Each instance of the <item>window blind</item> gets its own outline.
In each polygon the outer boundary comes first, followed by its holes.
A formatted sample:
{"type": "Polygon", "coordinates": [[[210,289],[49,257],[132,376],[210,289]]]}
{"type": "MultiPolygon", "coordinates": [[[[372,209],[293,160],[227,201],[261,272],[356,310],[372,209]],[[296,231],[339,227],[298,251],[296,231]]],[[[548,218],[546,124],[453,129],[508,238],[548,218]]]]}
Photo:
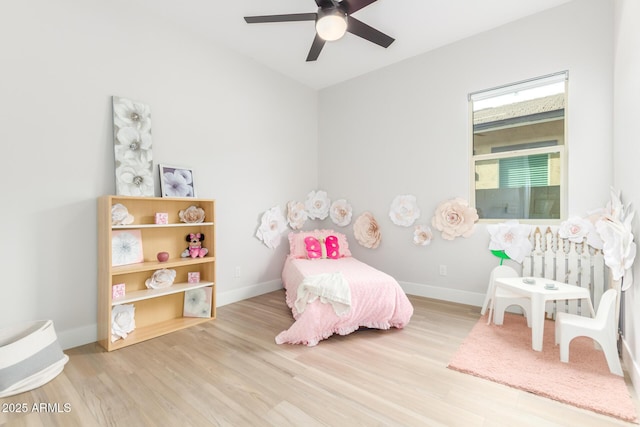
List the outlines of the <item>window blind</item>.
{"type": "Polygon", "coordinates": [[[548,186],[549,178],[549,177],[548,154],[533,155],[522,157],[499,159],[499,188],[505,188],[536,187],[544,186],[548,186]]]}

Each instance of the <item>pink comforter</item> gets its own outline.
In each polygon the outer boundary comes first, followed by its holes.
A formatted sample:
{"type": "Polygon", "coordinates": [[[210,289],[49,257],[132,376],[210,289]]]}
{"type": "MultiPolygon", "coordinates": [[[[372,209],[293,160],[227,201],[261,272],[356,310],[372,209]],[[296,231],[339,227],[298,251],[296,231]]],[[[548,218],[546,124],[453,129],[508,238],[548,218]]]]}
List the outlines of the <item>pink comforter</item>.
{"type": "Polygon", "coordinates": [[[289,257],[286,261],[281,275],[286,292],[286,302],[292,311],[295,321],[291,327],[276,336],[276,343],[304,344],[312,346],[334,334],[346,335],[362,327],[381,329],[402,328],[408,323],[413,313],[413,307],[401,287],[393,277],[351,257],[340,258],[336,260],[328,259],[296,259],[289,257]],[[302,313],[298,313],[295,307],[298,285],[307,277],[340,271],[349,284],[351,292],[351,310],[345,315],[338,317],[331,304],[323,303],[318,299],[308,304],[302,313]]]}

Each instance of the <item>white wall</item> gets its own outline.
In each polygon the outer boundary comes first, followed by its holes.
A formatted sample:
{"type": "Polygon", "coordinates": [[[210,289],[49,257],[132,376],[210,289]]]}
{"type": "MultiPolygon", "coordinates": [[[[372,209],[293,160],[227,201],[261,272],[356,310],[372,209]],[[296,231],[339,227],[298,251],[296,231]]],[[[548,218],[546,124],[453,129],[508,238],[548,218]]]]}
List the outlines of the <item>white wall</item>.
{"type": "Polygon", "coordinates": [[[303,194],[317,184],[317,93],[247,59],[241,57],[135,8],[125,1],[26,0],[3,5],[0,17],[0,38],[3,47],[0,62],[0,140],[3,166],[2,207],[0,214],[0,270],[3,276],[0,291],[0,327],[27,319],[52,318],[63,346],[68,347],[96,340],[97,285],[96,198],[115,191],[111,98],[112,94],[142,101],[151,106],[154,162],[193,167],[198,196],[217,199],[218,304],[222,304],[280,286],[279,275],[286,248],[270,251],[254,237],[261,211],[303,194]],[[241,278],[233,278],[235,266],[241,267],[241,278]]]}
{"type": "MultiPolygon", "coordinates": [[[[621,191],[623,203],[631,203],[631,210],[635,212],[633,231],[637,244],[640,231],[638,219],[640,204],[640,170],[639,166],[640,156],[640,126],[638,120],[640,116],[640,106],[638,98],[640,94],[640,55],[640,29],[637,25],[640,14],[640,3],[634,0],[615,0],[615,31],[614,40],[615,44],[614,101],[613,115],[614,119],[614,186],[621,191]]],[[[638,335],[640,328],[640,312],[636,309],[640,304],[640,263],[637,256],[633,270],[634,282],[631,288],[623,294],[624,315],[623,320],[625,351],[623,355],[627,366],[630,370],[636,390],[640,382],[640,367],[637,362],[640,351],[640,342],[638,335]]]]}
{"type": "MultiPolygon", "coordinates": [[[[438,234],[429,247],[416,247],[412,242],[413,229],[395,226],[388,217],[389,206],[396,194],[416,195],[422,214],[417,223],[429,223],[438,203],[453,197],[469,198],[470,130],[467,93],[569,69],[568,142],[568,215],[582,215],[607,203],[612,177],[612,59],[613,5],[601,0],[576,1],[481,34],[353,80],[322,90],[320,94],[319,145],[319,187],[325,189],[331,198],[346,198],[352,202],[355,217],[368,209],[374,214],[382,230],[382,243],[378,249],[370,251],[352,242],[353,254],[396,277],[410,293],[481,305],[490,269],[499,262],[488,250],[489,237],[484,224],[477,224],[474,236],[445,242],[438,234]],[[439,275],[439,265],[447,266],[447,276],[439,275]]],[[[353,236],[350,226],[345,232],[353,236]]]]}

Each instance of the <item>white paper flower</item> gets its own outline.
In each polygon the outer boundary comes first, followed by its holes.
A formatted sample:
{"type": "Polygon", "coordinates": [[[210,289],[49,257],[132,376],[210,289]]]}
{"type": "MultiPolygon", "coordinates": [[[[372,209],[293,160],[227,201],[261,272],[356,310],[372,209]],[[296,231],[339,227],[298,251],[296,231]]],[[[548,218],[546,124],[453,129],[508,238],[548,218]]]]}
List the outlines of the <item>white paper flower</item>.
{"type": "Polygon", "coordinates": [[[312,219],[325,219],[328,215],[330,205],[330,201],[325,191],[311,191],[307,196],[305,202],[305,209],[309,218],[312,219]]]}
{"type": "Polygon", "coordinates": [[[561,223],[557,234],[562,238],[575,243],[582,243],[587,237],[592,225],[588,220],[580,217],[574,216],[561,223]]]}
{"type": "Polygon", "coordinates": [[[391,205],[389,215],[394,224],[407,227],[412,225],[420,215],[420,210],[417,205],[416,197],[412,195],[400,195],[395,197],[391,205]]]}
{"type": "Polygon", "coordinates": [[[176,271],[171,269],[161,269],[155,271],[150,278],[148,278],[145,282],[146,287],[150,289],[160,289],[170,287],[173,283],[175,279],[176,275],[176,271]]]}
{"type": "MultiPolygon", "coordinates": [[[[620,280],[632,266],[636,255],[636,243],[633,241],[634,237],[630,230],[623,224],[609,220],[601,220],[595,225],[604,242],[603,251],[605,264],[609,267],[614,280],[620,280]]],[[[630,280],[625,280],[625,291],[631,285],[630,280]]]]}
{"type": "Polygon", "coordinates": [[[421,246],[426,246],[430,244],[433,238],[433,234],[431,228],[427,225],[416,225],[414,228],[413,240],[414,244],[421,246]]]}
{"type": "Polygon", "coordinates": [[[503,223],[487,225],[487,231],[491,234],[491,239],[489,245],[489,249],[498,251],[503,250],[509,258],[521,264],[525,257],[531,253],[533,246],[529,238],[531,231],[531,226],[522,224],[515,220],[511,220],[503,223]]]}
{"type": "Polygon", "coordinates": [[[289,225],[292,229],[297,230],[301,229],[308,217],[305,207],[304,203],[296,201],[289,201],[287,204],[287,220],[289,225]]]}
{"type": "Polygon", "coordinates": [[[331,219],[336,225],[341,226],[347,226],[351,222],[352,216],[352,208],[350,204],[344,199],[335,200],[331,205],[329,213],[331,219]]]}
{"type": "Polygon", "coordinates": [[[188,223],[202,223],[205,218],[205,212],[202,208],[192,205],[186,209],[179,211],[179,218],[181,222],[188,223]]]}
{"type": "Polygon", "coordinates": [[[441,203],[437,208],[432,219],[432,226],[442,232],[442,237],[447,240],[451,240],[459,236],[468,237],[474,232],[474,224],[479,218],[476,209],[469,206],[467,201],[461,198],[455,198],[441,203]]]}
{"type": "Polygon", "coordinates": [[[381,239],[381,233],[377,222],[371,213],[365,212],[356,219],[353,226],[354,236],[358,243],[367,248],[375,249],[379,246],[381,239]]]}
{"type": "Polygon", "coordinates": [[[270,209],[264,213],[261,219],[261,223],[255,235],[269,248],[276,248],[281,243],[281,235],[286,229],[286,221],[280,207],[277,206],[270,209]]]}
{"type": "Polygon", "coordinates": [[[134,222],[134,216],[129,213],[127,208],[123,204],[117,203],[112,206],[111,211],[112,225],[126,225],[130,224],[134,222]]]}
{"type": "Polygon", "coordinates": [[[111,335],[111,341],[114,342],[120,338],[125,339],[135,328],[135,318],[134,313],[135,307],[132,305],[122,304],[124,305],[115,305],[112,310],[111,335]]]}

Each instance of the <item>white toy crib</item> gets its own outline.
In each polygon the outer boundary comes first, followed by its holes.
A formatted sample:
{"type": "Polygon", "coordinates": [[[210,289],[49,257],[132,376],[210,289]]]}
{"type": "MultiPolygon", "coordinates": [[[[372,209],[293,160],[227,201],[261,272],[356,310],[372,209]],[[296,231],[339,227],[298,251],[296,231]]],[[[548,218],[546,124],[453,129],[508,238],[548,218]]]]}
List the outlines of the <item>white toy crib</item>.
{"type": "MultiPolygon", "coordinates": [[[[609,273],[604,261],[603,252],[584,243],[577,244],[562,238],[557,234],[557,229],[548,228],[543,232],[537,227],[530,237],[533,247],[531,254],[524,259],[522,276],[543,277],[589,289],[594,309],[597,309],[601,296],[609,287],[609,273]]],[[[547,317],[555,318],[556,311],[561,311],[586,316],[590,316],[588,308],[582,305],[582,301],[576,300],[549,302],[547,306],[547,317]]],[[[616,309],[619,313],[619,297],[616,309]]]]}

